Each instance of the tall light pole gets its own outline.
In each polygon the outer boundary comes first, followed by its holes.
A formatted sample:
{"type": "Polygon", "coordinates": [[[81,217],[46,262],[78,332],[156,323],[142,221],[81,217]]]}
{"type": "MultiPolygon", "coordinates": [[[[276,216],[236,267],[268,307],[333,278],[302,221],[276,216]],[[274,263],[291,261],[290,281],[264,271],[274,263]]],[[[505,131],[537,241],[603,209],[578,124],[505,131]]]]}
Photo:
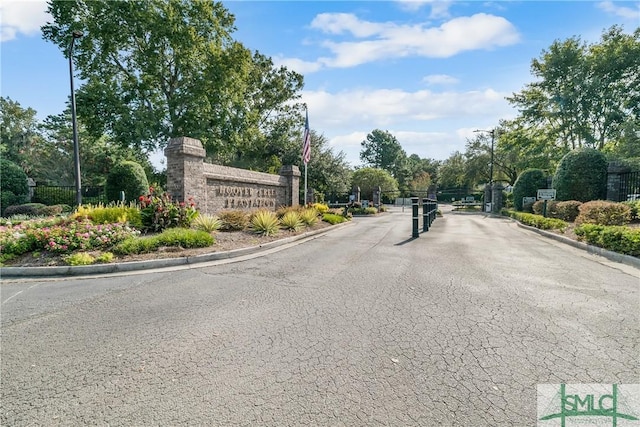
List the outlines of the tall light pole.
{"type": "Polygon", "coordinates": [[[81,181],[80,170],[79,146],[77,126],[76,109],[73,69],[73,51],[75,40],[82,37],[83,33],[79,31],[73,31],[68,54],[69,58],[70,81],[71,99],[72,125],[73,133],[74,162],[75,172],[75,181],[76,203],[79,207],[82,203],[81,181]]]}
{"type": "Polygon", "coordinates": [[[482,132],[487,133],[491,135],[490,168],[490,180],[489,184],[490,194],[490,201],[493,211],[493,181],[494,159],[494,144],[496,128],[489,130],[484,130],[478,129],[473,132],[482,132]]]}

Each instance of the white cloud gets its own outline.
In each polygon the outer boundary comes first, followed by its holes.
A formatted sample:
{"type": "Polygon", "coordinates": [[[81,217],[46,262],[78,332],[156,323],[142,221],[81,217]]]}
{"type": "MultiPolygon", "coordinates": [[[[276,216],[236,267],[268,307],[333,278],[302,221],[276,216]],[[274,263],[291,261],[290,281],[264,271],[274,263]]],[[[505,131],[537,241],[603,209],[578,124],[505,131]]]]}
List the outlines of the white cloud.
{"type": "Polygon", "coordinates": [[[459,80],[449,75],[441,74],[434,75],[428,75],[423,78],[423,82],[427,83],[429,85],[451,85],[455,84],[459,82],[459,80]]]}
{"type": "Polygon", "coordinates": [[[301,101],[308,105],[311,129],[326,135],[332,147],[337,151],[343,151],[348,162],[355,166],[359,163],[360,144],[373,129],[387,130],[396,136],[408,155],[417,154],[422,157],[445,159],[455,150],[464,151],[467,137],[473,134],[471,129],[467,132],[457,131],[443,132],[438,129],[458,129],[462,126],[451,126],[450,123],[465,123],[481,126],[487,123],[497,124],[500,118],[507,118],[514,115],[514,110],[504,98],[507,94],[490,89],[475,91],[456,92],[452,91],[436,92],[425,90],[410,92],[398,89],[367,89],[361,88],[332,93],[322,90],[303,92],[301,101]]]}
{"type": "Polygon", "coordinates": [[[430,18],[444,18],[450,16],[449,12],[449,8],[452,2],[448,0],[395,0],[400,4],[403,9],[410,11],[416,11],[427,5],[431,6],[431,11],[430,18]]]}
{"type": "Polygon", "coordinates": [[[317,61],[314,62],[306,61],[296,58],[286,58],[281,56],[277,56],[272,58],[275,66],[284,66],[291,70],[294,70],[299,73],[303,74],[310,73],[318,71],[322,68],[322,64],[317,61]]]}
{"type": "Polygon", "coordinates": [[[502,17],[481,13],[468,17],[461,17],[450,20],[437,27],[429,27],[425,24],[419,25],[399,25],[391,22],[375,23],[361,20],[353,14],[337,14],[326,13],[317,15],[310,26],[330,35],[349,35],[359,40],[343,41],[326,40],[321,44],[334,54],[330,57],[321,57],[316,62],[324,67],[347,68],[370,62],[394,58],[414,56],[444,58],[453,56],[464,51],[493,48],[515,44],[519,41],[520,37],[516,29],[509,21],[502,17]]]}
{"type": "Polygon", "coordinates": [[[27,35],[31,35],[39,33],[40,27],[50,19],[50,15],[47,12],[47,4],[45,0],[24,0],[20,1],[10,0],[3,0],[0,4],[0,18],[2,22],[1,29],[0,41],[5,42],[13,39],[20,33],[27,35]]]}
{"type": "Polygon", "coordinates": [[[614,4],[613,1],[608,0],[597,3],[597,7],[603,10],[608,13],[624,18],[633,20],[640,21],[640,3],[635,3],[635,7],[619,6],[614,4]]]}
{"type": "Polygon", "coordinates": [[[303,92],[302,99],[309,107],[310,114],[315,115],[312,127],[349,129],[355,124],[368,129],[412,121],[428,121],[432,120],[471,117],[484,117],[504,114],[512,110],[505,98],[508,94],[489,89],[478,91],[454,92],[436,92],[425,90],[410,92],[398,89],[360,89],[356,88],[335,93],[320,90],[303,92]]]}

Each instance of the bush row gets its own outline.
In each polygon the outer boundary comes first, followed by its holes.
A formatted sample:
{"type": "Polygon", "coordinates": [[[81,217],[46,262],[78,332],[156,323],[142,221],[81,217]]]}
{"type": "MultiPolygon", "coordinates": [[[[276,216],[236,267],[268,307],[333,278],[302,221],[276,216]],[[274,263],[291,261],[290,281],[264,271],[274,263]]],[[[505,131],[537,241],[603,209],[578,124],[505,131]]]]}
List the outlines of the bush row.
{"type": "Polygon", "coordinates": [[[599,247],[619,253],[633,256],[640,257],[640,228],[633,228],[622,226],[608,226],[592,224],[582,224],[574,230],[580,240],[599,247]]]}
{"type": "MultiPolygon", "coordinates": [[[[555,218],[578,224],[586,223],[604,225],[624,225],[629,223],[633,219],[637,219],[639,203],[635,202],[625,202],[617,203],[609,201],[599,200],[595,200],[584,203],[574,200],[569,201],[547,201],[546,216],[551,218],[555,218]]],[[[543,215],[544,209],[544,201],[538,200],[532,206],[532,210],[534,214],[543,215]]]]}
{"type": "Polygon", "coordinates": [[[563,231],[567,228],[567,222],[560,219],[544,217],[543,216],[534,214],[521,212],[505,210],[503,213],[511,217],[524,224],[545,230],[551,230],[555,229],[563,231]]]}

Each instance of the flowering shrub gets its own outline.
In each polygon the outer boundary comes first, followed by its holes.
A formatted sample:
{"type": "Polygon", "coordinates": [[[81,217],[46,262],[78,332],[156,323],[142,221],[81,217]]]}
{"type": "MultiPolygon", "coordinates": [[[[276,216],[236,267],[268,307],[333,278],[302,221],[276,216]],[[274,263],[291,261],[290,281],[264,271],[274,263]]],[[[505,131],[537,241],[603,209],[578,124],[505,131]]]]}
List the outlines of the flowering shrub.
{"type": "Polygon", "coordinates": [[[89,220],[84,221],[75,221],[68,223],[58,223],[50,225],[44,221],[5,226],[0,226],[0,262],[6,261],[28,252],[43,250],[55,253],[68,253],[78,250],[89,250],[109,248],[119,242],[129,237],[136,235],[140,232],[124,224],[93,225],[89,220]]]}
{"type": "Polygon", "coordinates": [[[108,248],[129,237],[138,234],[139,232],[125,224],[120,223],[95,225],[88,221],[83,221],[79,222],[74,222],[64,225],[27,230],[27,234],[33,236],[39,248],[52,252],[59,253],[67,253],[76,250],[87,250],[108,248]]]}
{"type": "Polygon", "coordinates": [[[189,199],[187,203],[183,202],[173,202],[170,195],[167,192],[160,195],[155,194],[153,187],[149,187],[149,195],[141,196],[138,199],[143,227],[147,230],[158,232],[167,228],[178,227],[188,228],[196,217],[198,213],[192,198],[189,199]]]}

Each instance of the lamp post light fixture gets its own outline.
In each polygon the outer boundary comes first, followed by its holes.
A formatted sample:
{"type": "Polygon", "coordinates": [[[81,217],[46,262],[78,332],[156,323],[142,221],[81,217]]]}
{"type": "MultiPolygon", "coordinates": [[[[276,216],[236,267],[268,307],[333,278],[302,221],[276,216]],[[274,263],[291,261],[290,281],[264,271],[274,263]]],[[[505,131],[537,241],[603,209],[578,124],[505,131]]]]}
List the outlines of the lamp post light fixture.
{"type": "Polygon", "coordinates": [[[70,81],[71,101],[72,124],[73,134],[74,161],[75,175],[75,181],[76,203],[79,207],[82,203],[81,181],[80,170],[80,165],[79,148],[77,124],[75,95],[73,69],[73,51],[75,40],[82,37],[83,33],[79,31],[73,31],[68,54],[69,60],[70,81]]]}
{"type": "Polygon", "coordinates": [[[487,130],[477,129],[473,132],[482,132],[487,133],[491,135],[490,168],[490,180],[489,184],[490,196],[490,201],[493,211],[493,181],[494,159],[494,145],[496,129],[487,130]]]}

